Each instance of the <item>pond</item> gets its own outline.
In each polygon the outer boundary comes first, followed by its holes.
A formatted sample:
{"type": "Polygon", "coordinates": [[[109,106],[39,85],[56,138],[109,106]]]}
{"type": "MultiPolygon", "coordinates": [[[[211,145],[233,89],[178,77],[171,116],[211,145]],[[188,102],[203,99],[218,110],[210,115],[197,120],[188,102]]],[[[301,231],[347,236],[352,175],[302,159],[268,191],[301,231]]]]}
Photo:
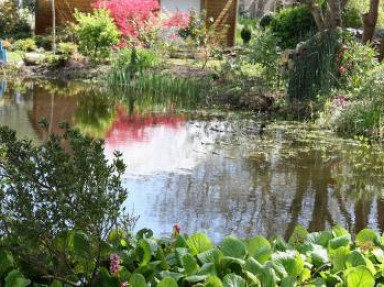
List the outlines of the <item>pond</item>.
{"type": "Polygon", "coordinates": [[[254,114],[207,111],[199,111],[197,103],[192,99],[188,100],[169,97],[153,97],[147,94],[137,97],[124,93],[113,92],[78,83],[48,83],[27,81],[23,83],[0,83],[4,91],[0,96],[0,124],[9,126],[17,131],[20,137],[26,137],[38,142],[44,140],[50,132],[60,132],[58,123],[65,120],[85,133],[105,140],[105,153],[109,159],[115,150],[122,151],[127,168],[124,178],[124,184],[129,191],[129,199],[125,205],[141,216],[136,228],[152,228],[157,235],[169,233],[175,223],[180,224],[185,232],[204,231],[217,241],[227,234],[234,234],[243,237],[259,234],[270,237],[275,235],[288,236],[298,223],[313,231],[323,229],[335,224],[341,224],[351,232],[356,232],[368,226],[378,230],[384,230],[384,153],[380,147],[342,139],[327,131],[317,130],[304,123],[262,121],[254,114]],[[48,132],[39,127],[39,121],[43,117],[52,123],[48,132]]]}

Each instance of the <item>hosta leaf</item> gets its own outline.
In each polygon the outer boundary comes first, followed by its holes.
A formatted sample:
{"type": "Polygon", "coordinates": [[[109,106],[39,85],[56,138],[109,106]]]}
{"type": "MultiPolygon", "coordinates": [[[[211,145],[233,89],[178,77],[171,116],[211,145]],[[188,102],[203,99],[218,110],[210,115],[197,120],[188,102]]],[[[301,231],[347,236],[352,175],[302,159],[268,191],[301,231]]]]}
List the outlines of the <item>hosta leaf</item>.
{"type": "Polygon", "coordinates": [[[320,245],[324,247],[327,247],[330,240],[334,238],[333,237],[332,232],[328,231],[324,231],[320,232],[314,232],[309,234],[307,238],[307,241],[315,244],[320,245]]]}
{"type": "Polygon", "coordinates": [[[291,277],[287,276],[289,277],[284,277],[281,281],[280,286],[283,287],[295,287],[297,282],[296,278],[292,277],[291,277]]]}
{"type": "Polygon", "coordinates": [[[191,275],[193,276],[189,276],[185,278],[185,282],[186,281],[190,283],[196,283],[200,282],[205,281],[208,276],[204,275],[191,275]]]}
{"type": "Polygon", "coordinates": [[[263,263],[270,259],[272,252],[272,247],[269,241],[263,237],[261,236],[257,236],[247,241],[247,246],[249,255],[251,256],[261,263],[263,263]]]}
{"type": "Polygon", "coordinates": [[[323,246],[315,244],[311,244],[312,248],[307,254],[311,259],[313,265],[318,266],[325,264],[329,262],[329,259],[327,251],[323,246]]]}
{"type": "Polygon", "coordinates": [[[288,276],[295,277],[295,278],[302,275],[305,270],[304,260],[302,258],[300,254],[295,251],[292,251],[288,252],[276,252],[276,253],[272,255],[272,259],[274,267],[276,271],[276,272],[280,273],[280,278],[283,278],[288,276]]]}
{"type": "Polygon", "coordinates": [[[288,243],[293,245],[300,244],[306,241],[308,235],[309,235],[308,231],[303,227],[304,226],[298,225],[294,230],[288,241],[288,243]]]}
{"type": "Polygon", "coordinates": [[[192,255],[196,255],[214,248],[214,246],[210,239],[209,239],[207,235],[200,233],[196,233],[188,238],[187,241],[188,246],[192,255]]]}
{"type": "Polygon", "coordinates": [[[186,276],[190,276],[194,274],[198,271],[199,267],[197,263],[195,258],[190,254],[185,254],[182,258],[182,264],[184,268],[186,276]]]}
{"type": "Polygon", "coordinates": [[[139,274],[133,274],[130,280],[130,286],[133,287],[147,287],[146,285],[146,281],[143,275],[139,274]]]}
{"type": "Polygon", "coordinates": [[[375,283],[375,279],[374,277],[367,267],[363,266],[356,266],[358,267],[354,267],[347,270],[346,281],[347,279],[347,286],[350,287],[373,287],[375,283]]]}
{"type": "Polygon", "coordinates": [[[208,275],[215,276],[217,275],[216,268],[214,263],[206,263],[204,264],[203,264],[196,274],[197,275],[208,275]]]}
{"type": "Polygon", "coordinates": [[[246,287],[246,281],[241,277],[237,275],[233,274],[227,274],[223,279],[223,287],[246,287]]]}
{"type": "Polygon", "coordinates": [[[349,247],[345,247],[343,246],[339,248],[330,252],[332,265],[333,265],[333,271],[336,273],[340,271],[344,270],[348,257],[350,253],[349,247]]]}
{"type": "Polygon", "coordinates": [[[176,272],[165,271],[161,271],[163,272],[160,272],[160,276],[163,278],[165,278],[169,277],[175,279],[177,281],[182,278],[184,277],[184,275],[176,272]]]}
{"type": "Polygon", "coordinates": [[[219,246],[220,251],[222,252],[224,256],[236,258],[240,259],[244,259],[246,254],[247,253],[245,244],[241,241],[233,236],[228,236],[230,237],[225,238],[219,246]]]}
{"type": "Polygon", "coordinates": [[[346,247],[348,247],[351,243],[351,238],[350,234],[345,234],[347,235],[340,236],[333,239],[329,241],[329,244],[330,248],[335,249],[336,249],[343,246],[346,247]]]}
{"type": "Polygon", "coordinates": [[[356,251],[352,251],[348,256],[346,264],[347,267],[353,267],[362,266],[366,266],[371,272],[371,273],[375,275],[376,271],[374,266],[372,262],[362,254],[360,252],[356,251]]]}
{"type": "Polygon", "coordinates": [[[332,231],[335,237],[339,237],[343,236],[348,235],[350,236],[349,232],[345,229],[339,225],[335,225],[337,226],[332,227],[332,231]]]}
{"type": "Polygon", "coordinates": [[[212,249],[201,253],[197,255],[198,259],[203,263],[218,263],[221,257],[222,257],[222,253],[217,249],[212,249]]]}
{"type": "Polygon", "coordinates": [[[174,278],[167,277],[167,278],[162,279],[157,285],[157,287],[178,287],[178,285],[174,278]]]}
{"type": "Polygon", "coordinates": [[[223,285],[221,281],[218,277],[214,276],[210,276],[206,279],[205,286],[206,287],[222,287],[223,285]]]}
{"type": "Polygon", "coordinates": [[[371,229],[363,229],[357,234],[356,238],[356,242],[361,245],[362,244],[369,243],[371,242],[372,244],[379,245],[380,243],[379,235],[373,230],[371,229]]]}

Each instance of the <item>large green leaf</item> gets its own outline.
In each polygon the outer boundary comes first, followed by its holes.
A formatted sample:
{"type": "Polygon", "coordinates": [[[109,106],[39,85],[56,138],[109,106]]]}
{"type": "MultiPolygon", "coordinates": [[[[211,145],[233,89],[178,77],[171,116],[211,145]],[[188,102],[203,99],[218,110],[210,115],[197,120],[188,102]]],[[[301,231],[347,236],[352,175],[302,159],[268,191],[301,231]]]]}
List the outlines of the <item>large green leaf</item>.
{"type": "Polygon", "coordinates": [[[174,278],[167,277],[167,278],[162,279],[157,285],[157,287],[178,287],[178,285],[174,278]]]}
{"type": "Polygon", "coordinates": [[[206,279],[205,286],[206,287],[222,287],[223,285],[221,281],[218,277],[214,276],[210,276],[206,279]]]}
{"type": "Polygon", "coordinates": [[[296,278],[292,277],[288,277],[290,276],[282,278],[280,285],[282,287],[295,287],[297,283],[297,282],[296,278]]]}
{"type": "Polygon", "coordinates": [[[379,236],[374,230],[370,229],[363,229],[357,234],[356,239],[356,243],[360,244],[358,245],[370,243],[377,245],[381,244],[380,243],[380,239],[379,236]]]}
{"type": "Polygon", "coordinates": [[[213,244],[207,235],[200,233],[196,233],[188,238],[187,241],[188,246],[192,255],[196,255],[214,248],[213,244]]]}
{"type": "Polygon", "coordinates": [[[146,281],[143,275],[139,274],[135,273],[137,274],[133,274],[130,280],[130,286],[133,287],[147,287],[146,285],[146,281]]]}
{"type": "Polygon", "coordinates": [[[372,274],[375,274],[376,272],[375,268],[372,262],[361,253],[355,250],[356,251],[353,251],[349,254],[346,262],[346,266],[349,267],[365,266],[370,270],[372,274]]]}
{"type": "Polygon", "coordinates": [[[221,252],[222,252],[224,256],[231,257],[239,259],[244,259],[247,253],[245,244],[241,241],[233,236],[228,236],[230,237],[227,237],[220,243],[219,248],[221,252]]]}
{"type": "Polygon", "coordinates": [[[261,281],[263,287],[272,287],[276,286],[276,276],[272,265],[270,261],[263,265],[261,264],[256,260],[252,257],[249,258],[248,258],[243,268],[246,274],[249,273],[247,277],[251,277],[251,281],[256,281],[254,277],[250,276],[249,275],[250,274],[254,276],[257,276],[257,281],[261,281]]]}
{"type": "Polygon", "coordinates": [[[84,258],[88,258],[91,249],[91,245],[90,240],[88,236],[85,232],[78,230],[73,230],[69,232],[67,242],[69,251],[76,255],[84,258]]]}
{"type": "Polygon", "coordinates": [[[251,256],[261,263],[263,263],[270,259],[272,252],[272,247],[269,241],[263,237],[261,236],[257,236],[247,241],[247,246],[249,255],[251,256]]]}
{"type": "Polygon", "coordinates": [[[351,244],[351,236],[350,234],[346,234],[335,238],[329,241],[329,244],[330,248],[335,249],[336,249],[343,246],[347,247],[348,246],[351,244]]]}
{"type": "Polygon", "coordinates": [[[301,255],[295,251],[291,251],[287,252],[278,252],[272,255],[272,260],[273,266],[280,278],[283,278],[288,276],[290,277],[299,278],[302,282],[310,277],[310,270],[305,267],[305,263],[303,259],[302,255],[301,255]]]}
{"type": "Polygon", "coordinates": [[[6,276],[5,281],[5,287],[25,287],[30,285],[31,283],[31,281],[30,280],[25,278],[23,274],[18,270],[13,270],[6,276]]]}
{"type": "Polygon", "coordinates": [[[303,226],[299,225],[297,225],[289,239],[288,243],[293,245],[302,243],[306,241],[307,237],[309,234],[308,232],[303,226]]]}
{"type": "Polygon", "coordinates": [[[347,273],[346,278],[348,287],[373,287],[375,283],[375,279],[374,277],[367,267],[363,266],[359,266],[348,269],[346,273],[347,273]]]}
{"type": "Polygon", "coordinates": [[[203,263],[213,263],[218,264],[219,261],[222,256],[222,253],[217,249],[210,249],[212,250],[208,250],[197,255],[197,258],[203,263]]]}
{"type": "Polygon", "coordinates": [[[198,271],[199,267],[197,263],[195,258],[190,254],[185,254],[182,258],[182,263],[185,271],[185,275],[190,276],[194,274],[198,271]]]}
{"type": "Polygon", "coordinates": [[[163,271],[159,273],[162,278],[166,278],[169,277],[175,279],[177,281],[184,277],[184,275],[180,273],[167,271],[163,271]]]}
{"type": "Polygon", "coordinates": [[[315,244],[320,245],[324,247],[328,247],[328,244],[331,239],[333,239],[333,235],[332,232],[328,231],[323,231],[321,232],[314,232],[309,234],[307,238],[307,241],[315,244]]]}
{"type": "Polygon", "coordinates": [[[338,237],[346,235],[350,235],[348,231],[341,226],[339,225],[335,225],[337,226],[332,227],[332,232],[336,238],[337,237],[338,237]]]}
{"type": "Polygon", "coordinates": [[[233,274],[227,274],[223,279],[223,287],[246,287],[246,281],[241,277],[237,275],[233,274]]]}
{"type": "Polygon", "coordinates": [[[323,246],[311,243],[307,243],[306,245],[305,243],[305,254],[311,258],[311,263],[315,265],[315,266],[319,266],[325,264],[329,262],[329,259],[327,251],[323,246]]]}
{"type": "Polygon", "coordinates": [[[208,275],[215,276],[217,275],[216,268],[214,263],[206,263],[204,264],[203,264],[196,274],[197,275],[208,275]]]}
{"type": "Polygon", "coordinates": [[[342,246],[335,250],[331,250],[330,252],[331,260],[333,267],[333,271],[336,273],[345,269],[346,263],[346,262],[351,251],[350,252],[349,247],[342,246]]]}
{"type": "Polygon", "coordinates": [[[135,253],[140,262],[140,266],[144,266],[148,264],[150,262],[151,258],[151,247],[149,243],[146,240],[142,239],[139,242],[138,246],[136,248],[135,253]]]}
{"type": "Polygon", "coordinates": [[[9,252],[3,251],[5,250],[0,249],[0,278],[4,276],[13,266],[14,265],[14,261],[12,256],[9,252]]]}

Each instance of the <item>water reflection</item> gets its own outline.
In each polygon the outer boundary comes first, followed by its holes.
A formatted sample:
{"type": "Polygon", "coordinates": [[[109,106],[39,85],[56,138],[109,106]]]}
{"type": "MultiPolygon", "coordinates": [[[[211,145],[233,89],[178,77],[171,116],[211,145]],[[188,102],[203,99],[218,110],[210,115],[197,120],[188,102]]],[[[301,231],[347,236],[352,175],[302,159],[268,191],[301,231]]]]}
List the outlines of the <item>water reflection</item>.
{"type": "Polygon", "coordinates": [[[217,117],[179,111],[192,108],[184,101],[157,99],[146,96],[138,97],[122,93],[113,95],[106,91],[77,83],[46,84],[28,82],[23,89],[8,86],[0,101],[0,122],[17,130],[21,136],[43,141],[50,132],[60,132],[57,122],[66,121],[86,134],[105,139],[105,151],[109,158],[116,149],[122,151],[128,167],[124,181],[131,194],[127,205],[134,208],[141,217],[138,228],[146,226],[153,229],[158,234],[169,232],[176,221],[188,232],[204,230],[218,241],[224,234],[234,233],[240,236],[248,236],[254,234],[287,236],[298,223],[312,230],[319,230],[340,222],[353,233],[368,226],[384,231],[384,203],[383,188],[384,154],[380,147],[365,145],[361,146],[351,141],[342,140],[324,131],[314,131],[304,124],[268,123],[263,139],[257,134],[260,124],[251,117],[235,119],[231,116],[217,117]],[[43,117],[53,123],[48,133],[39,127],[38,122],[43,117]]]}

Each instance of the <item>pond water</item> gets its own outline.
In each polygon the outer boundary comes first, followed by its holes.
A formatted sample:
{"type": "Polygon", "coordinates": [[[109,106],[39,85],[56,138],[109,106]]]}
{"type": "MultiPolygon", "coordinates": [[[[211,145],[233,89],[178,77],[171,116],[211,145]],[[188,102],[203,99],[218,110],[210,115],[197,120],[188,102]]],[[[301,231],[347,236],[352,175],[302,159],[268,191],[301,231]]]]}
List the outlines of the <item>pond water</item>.
{"type": "Polygon", "coordinates": [[[339,223],[354,233],[368,226],[380,230],[384,230],[384,155],[381,148],[338,138],[330,132],[315,130],[304,123],[266,122],[262,134],[260,120],[251,114],[206,112],[196,112],[197,107],[193,101],[159,98],[149,96],[135,97],[125,93],[107,92],[87,85],[72,83],[57,84],[49,83],[28,82],[9,85],[0,96],[0,124],[16,129],[20,137],[29,138],[37,142],[45,139],[48,134],[37,124],[42,117],[53,123],[48,132],[59,132],[58,123],[64,120],[84,133],[105,139],[105,153],[109,159],[115,150],[122,151],[127,168],[124,178],[124,185],[129,189],[129,199],[126,204],[140,217],[136,228],[150,227],[158,235],[169,233],[176,222],[187,232],[204,231],[218,241],[226,234],[234,234],[243,237],[259,234],[270,237],[274,235],[288,236],[298,223],[312,230],[320,230],[339,223]]]}

